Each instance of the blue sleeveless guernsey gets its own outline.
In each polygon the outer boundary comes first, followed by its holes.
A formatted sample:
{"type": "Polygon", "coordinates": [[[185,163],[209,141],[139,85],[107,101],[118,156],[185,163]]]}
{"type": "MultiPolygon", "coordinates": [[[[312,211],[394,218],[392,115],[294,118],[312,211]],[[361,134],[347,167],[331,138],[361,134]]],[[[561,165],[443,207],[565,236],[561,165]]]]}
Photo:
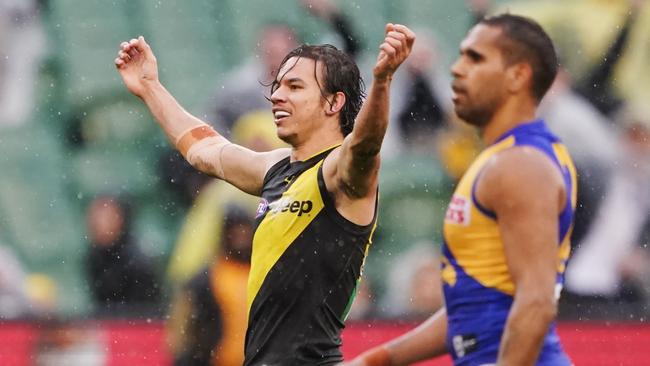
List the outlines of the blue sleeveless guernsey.
{"type": "MultiPolygon", "coordinates": [[[[563,284],[565,267],[570,253],[570,236],[577,196],[576,171],[566,148],[548,129],[543,121],[539,120],[517,126],[503,135],[477,157],[460,181],[450,202],[444,223],[444,235],[442,267],[443,286],[448,318],[447,346],[456,366],[490,365],[496,362],[499,346],[513,298],[515,287],[509,273],[496,215],[480,205],[475,196],[476,184],[483,168],[492,156],[506,149],[517,146],[527,146],[540,150],[554,162],[564,178],[567,195],[566,206],[558,216],[559,228],[557,246],[557,276],[556,293],[558,297],[563,284]]],[[[553,323],[546,334],[537,366],[558,366],[571,365],[570,360],[563,351],[553,323]]]]}

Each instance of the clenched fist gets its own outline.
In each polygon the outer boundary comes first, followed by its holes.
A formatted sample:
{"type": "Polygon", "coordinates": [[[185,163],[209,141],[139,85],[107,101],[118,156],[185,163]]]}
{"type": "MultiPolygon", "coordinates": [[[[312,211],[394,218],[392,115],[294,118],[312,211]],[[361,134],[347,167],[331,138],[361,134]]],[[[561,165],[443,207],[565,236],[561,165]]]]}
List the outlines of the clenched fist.
{"type": "Polygon", "coordinates": [[[384,42],[380,46],[380,51],[375,65],[373,70],[373,74],[376,79],[380,81],[390,79],[399,66],[409,55],[415,40],[415,34],[407,27],[403,25],[388,23],[386,26],[386,30],[384,42]]]}
{"type": "Polygon", "coordinates": [[[153,53],[150,47],[142,36],[137,39],[132,39],[127,42],[122,42],[118,52],[118,56],[114,61],[119,73],[128,90],[135,95],[142,98],[149,84],[153,82],[158,82],[158,70],[156,58],[153,53]]]}

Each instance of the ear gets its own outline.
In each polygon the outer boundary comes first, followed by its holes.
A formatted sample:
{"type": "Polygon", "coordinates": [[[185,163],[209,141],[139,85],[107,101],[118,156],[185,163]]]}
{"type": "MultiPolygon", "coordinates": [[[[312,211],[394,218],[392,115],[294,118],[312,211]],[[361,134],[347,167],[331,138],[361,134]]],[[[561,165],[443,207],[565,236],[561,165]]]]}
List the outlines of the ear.
{"type": "Polygon", "coordinates": [[[508,89],[511,93],[518,93],[524,90],[530,90],[532,85],[532,77],[533,73],[532,68],[528,63],[519,62],[508,67],[506,74],[507,85],[508,89]]]}
{"type": "Polygon", "coordinates": [[[325,107],[326,109],[325,113],[329,116],[334,115],[342,110],[342,109],[345,104],[346,100],[345,95],[341,92],[336,92],[333,96],[329,103],[327,103],[325,107]]]}

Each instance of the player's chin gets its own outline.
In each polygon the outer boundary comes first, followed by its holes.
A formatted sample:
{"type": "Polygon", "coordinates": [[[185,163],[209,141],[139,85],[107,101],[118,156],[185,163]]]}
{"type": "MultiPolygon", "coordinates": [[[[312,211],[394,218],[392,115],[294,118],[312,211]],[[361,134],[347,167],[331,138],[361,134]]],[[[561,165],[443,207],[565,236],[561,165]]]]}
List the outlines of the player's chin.
{"type": "Polygon", "coordinates": [[[281,126],[277,126],[276,131],[277,137],[284,142],[291,145],[293,143],[291,142],[295,140],[295,134],[290,132],[286,127],[281,126]]]}

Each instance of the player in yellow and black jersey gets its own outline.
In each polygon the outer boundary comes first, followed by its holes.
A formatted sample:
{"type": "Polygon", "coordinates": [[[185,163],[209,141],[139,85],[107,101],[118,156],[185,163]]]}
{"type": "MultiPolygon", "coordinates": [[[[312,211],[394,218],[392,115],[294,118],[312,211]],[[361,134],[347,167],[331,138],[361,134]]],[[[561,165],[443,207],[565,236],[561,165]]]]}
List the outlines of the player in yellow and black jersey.
{"type": "Polygon", "coordinates": [[[332,365],[341,361],[340,335],[349,305],[354,295],[375,222],[378,192],[379,153],[388,122],[388,95],[393,74],[410,53],[415,35],[404,25],[388,24],[373,71],[373,78],[365,104],[359,70],[352,59],[332,46],[301,46],[289,53],[283,61],[272,85],[270,98],[278,136],[292,147],[264,153],[257,153],[231,143],[203,122],[185,111],[159,81],[156,58],[143,37],[122,43],[115,64],[127,88],[144,101],[157,121],[177,148],[194,167],[234,185],[244,191],[261,197],[248,286],[249,315],[244,365],[332,365]]]}

